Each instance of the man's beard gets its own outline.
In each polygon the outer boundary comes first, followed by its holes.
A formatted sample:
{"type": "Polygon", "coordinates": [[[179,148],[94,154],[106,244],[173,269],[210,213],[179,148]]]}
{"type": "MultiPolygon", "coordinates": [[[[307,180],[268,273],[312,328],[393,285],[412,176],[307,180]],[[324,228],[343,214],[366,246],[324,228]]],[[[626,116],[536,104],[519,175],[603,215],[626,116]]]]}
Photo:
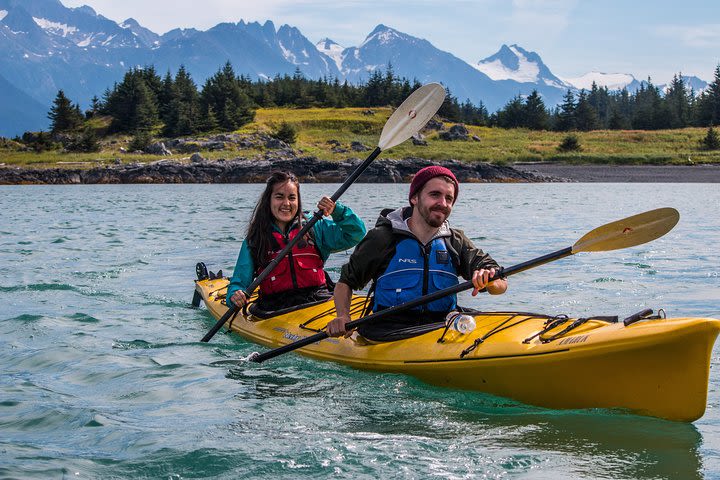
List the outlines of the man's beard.
{"type": "Polygon", "coordinates": [[[437,228],[441,227],[450,214],[450,209],[443,207],[434,207],[429,209],[420,203],[418,203],[417,207],[420,214],[427,224],[432,227],[437,228]],[[439,212],[443,214],[442,218],[438,219],[431,215],[435,212],[439,212]]]}

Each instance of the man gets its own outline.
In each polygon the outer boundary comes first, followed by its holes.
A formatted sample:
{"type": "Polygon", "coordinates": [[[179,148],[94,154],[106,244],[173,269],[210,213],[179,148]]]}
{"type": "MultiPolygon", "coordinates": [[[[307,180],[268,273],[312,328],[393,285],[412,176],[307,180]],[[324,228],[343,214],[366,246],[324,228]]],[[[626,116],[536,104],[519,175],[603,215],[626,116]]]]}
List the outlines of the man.
{"type": "MultiPolygon", "coordinates": [[[[458,284],[458,275],[473,282],[473,296],[485,287],[490,294],[503,294],[507,288],[507,281],[503,278],[489,281],[499,270],[499,266],[491,257],[475,247],[462,231],[450,228],[447,221],[458,195],[459,186],[456,177],[449,169],[439,166],[428,166],[417,172],[410,186],[409,199],[410,206],[394,210],[387,209],[382,212],[375,226],[356,248],[347,264],[343,266],[341,276],[334,290],[334,300],[338,316],[326,326],[329,336],[339,336],[347,333],[345,327],[350,320],[350,303],[352,291],[363,288],[371,279],[376,281],[373,308],[376,312],[458,284]]],[[[446,314],[456,308],[456,295],[450,295],[413,310],[396,314],[359,327],[358,332],[368,340],[381,341],[392,339],[395,331],[443,321],[446,314]]]]}

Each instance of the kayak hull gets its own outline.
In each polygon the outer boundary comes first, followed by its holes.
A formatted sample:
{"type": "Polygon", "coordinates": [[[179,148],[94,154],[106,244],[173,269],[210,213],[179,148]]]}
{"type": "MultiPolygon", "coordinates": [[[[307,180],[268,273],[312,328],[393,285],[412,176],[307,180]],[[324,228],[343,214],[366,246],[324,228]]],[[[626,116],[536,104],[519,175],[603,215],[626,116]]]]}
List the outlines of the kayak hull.
{"type": "MultiPolygon", "coordinates": [[[[336,362],[360,369],[408,374],[433,385],[484,392],[514,399],[527,404],[556,409],[623,409],[638,414],[685,422],[694,421],[703,415],[706,407],[711,353],[720,328],[720,320],[709,318],[683,318],[643,320],[626,327],[622,322],[589,320],[564,333],[573,318],[539,336],[553,317],[529,313],[507,312],[485,312],[476,316],[477,329],[466,335],[440,329],[405,340],[372,344],[355,335],[349,338],[328,338],[296,351],[314,359],[336,362]]],[[[317,333],[334,317],[334,304],[329,301],[266,319],[240,313],[225,325],[246,339],[269,348],[276,348],[317,333]]],[[[196,280],[196,290],[213,316],[218,319],[228,311],[223,301],[228,279],[196,280]]],[[[355,296],[352,303],[353,320],[359,317],[365,297],[355,296]]]]}

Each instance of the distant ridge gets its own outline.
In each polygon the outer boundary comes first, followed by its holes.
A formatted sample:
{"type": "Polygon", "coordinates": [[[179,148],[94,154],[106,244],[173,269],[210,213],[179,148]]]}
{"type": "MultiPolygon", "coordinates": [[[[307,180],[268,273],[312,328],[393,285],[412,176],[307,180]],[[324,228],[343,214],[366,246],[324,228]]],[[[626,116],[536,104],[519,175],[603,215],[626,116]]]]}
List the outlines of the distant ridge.
{"type": "MultiPolygon", "coordinates": [[[[488,110],[496,111],[517,95],[527,95],[537,89],[548,107],[558,104],[567,89],[585,88],[587,76],[566,80],[556,77],[538,55],[517,45],[503,45],[497,53],[472,65],[422,39],[381,24],[377,25],[359,46],[345,48],[327,38],[313,44],[295,27],[284,25],[277,28],[272,21],[221,23],[207,30],[175,29],[159,36],[130,17],[119,24],[106,18],[89,7],[67,8],[58,0],[0,0],[0,69],[6,83],[34,100],[35,104],[25,103],[31,111],[41,104],[47,110],[60,88],[71,100],[86,108],[93,96],[100,96],[124,75],[129,68],[153,65],[158,73],[175,72],[183,64],[197,84],[201,84],[227,61],[231,62],[236,72],[254,79],[271,79],[278,75],[292,75],[298,68],[308,79],[335,78],[353,83],[366,81],[372,73],[392,66],[395,75],[424,83],[436,81],[445,85],[460,102],[483,103],[488,110]]],[[[47,122],[29,111],[22,115],[30,123],[1,121],[0,131],[18,134],[24,129],[43,129],[47,122]]],[[[708,84],[691,76],[693,89],[699,91],[708,84]]],[[[632,82],[627,88],[639,87],[640,82],[632,82]]]]}

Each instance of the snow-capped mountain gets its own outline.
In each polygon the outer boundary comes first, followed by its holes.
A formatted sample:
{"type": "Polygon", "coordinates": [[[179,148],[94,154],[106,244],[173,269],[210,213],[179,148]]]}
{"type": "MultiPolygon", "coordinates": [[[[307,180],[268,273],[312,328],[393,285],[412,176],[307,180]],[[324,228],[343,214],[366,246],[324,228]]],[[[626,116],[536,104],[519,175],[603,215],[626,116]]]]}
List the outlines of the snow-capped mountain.
{"type": "MultiPolygon", "coordinates": [[[[262,24],[255,22],[221,23],[205,31],[190,28],[172,30],[160,36],[130,18],[119,24],[102,16],[89,7],[67,8],[58,0],[0,0],[0,114],[0,135],[16,135],[29,128],[47,129],[48,121],[45,115],[60,88],[69,98],[85,107],[93,96],[100,96],[130,68],[153,65],[158,73],[175,72],[182,64],[200,86],[229,60],[236,73],[255,79],[270,79],[278,75],[293,75],[298,69],[308,78],[337,78],[342,81],[365,82],[375,70],[384,73],[390,64],[395,75],[424,83],[436,81],[445,85],[460,102],[483,103],[492,113],[518,95],[526,95],[537,89],[548,106],[559,104],[567,88],[589,88],[594,79],[598,85],[619,86],[629,78],[628,90],[641,84],[630,75],[606,76],[594,73],[573,79],[562,80],[553,74],[537,53],[528,51],[517,45],[503,45],[497,53],[473,65],[433,46],[430,42],[379,24],[358,47],[345,48],[326,38],[314,45],[295,27],[283,24],[278,30],[270,20],[262,24]],[[18,108],[21,97],[27,109],[18,108]]],[[[696,92],[708,85],[701,80],[688,77],[696,92]]]]}
{"type": "Polygon", "coordinates": [[[687,87],[693,90],[696,94],[704,90],[709,86],[708,82],[701,79],[696,76],[683,76],[682,77],[687,87]]]}
{"type": "Polygon", "coordinates": [[[568,89],[571,85],[556,77],[544,63],[537,53],[527,51],[513,43],[511,46],[503,45],[497,53],[478,62],[474,67],[494,80],[511,80],[521,83],[533,83],[542,84],[550,87],[568,89]]]}
{"type": "Polygon", "coordinates": [[[141,26],[134,18],[129,18],[119,25],[121,27],[129,30],[145,45],[155,47],[159,45],[160,35],[157,34],[146,28],[141,26]]]}
{"type": "Polygon", "coordinates": [[[461,102],[468,99],[478,105],[480,101],[492,112],[503,105],[516,94],[528,94],[533,90],[515,81],[494,81],[462,60],[449,53],[438,49],[426,40],[403,33],[381,24],[376,27],[366,38],[360,46],[347,48],[342,53],[341,75],[352,83],[366,81],[374,70],[385,71],[390,64],[396,76],[417,80],[422,83],[438,81],[450,89],[451,93],[461,102]]]}
{"type": "MultiPolygon", "coordinates": [[[[592,71],[579,77],[571,78],[565,78],[564,81],[571,85],[574,89],[579,90],[583,89],[590,90],[594,82],[598,87],[603,88],[607,87],[611,91],[617,91],[625,88],[631,93],[635,92],[643,85],[648,85],[646,80],[639,81],[633,75],[625,73],[605,73],[592,71]]],[[[688,89],[692,89],[696,94],[707,88],[708,83],[695,76],[682,76],[683,81],[688,89]]],[[[660,90],[664,92],[668,90],[670,83],[656,85],[660,90]]]]}
{"type": "Polygon", "coordinates": [[[599,87],[606,87],[610,90],[620,90],[629,86],[634,82],[638,82],[633,75],[622,73],[606,73],[593,71],[585,74],[579,77],[571,78],[565,78],[564,80],[573,87],[578,90],[582,89],[589,90],[594,82],[599,87]]]}
{"type": "Polygon", "coordinates": [[[343,51],[346,49],[336,42],[328,38],[325,38],[317,42],[315,46],[319,52],[323,53],[329,57],[334,61],[339,72],[342,68],[343,56],[343,51]]]}

